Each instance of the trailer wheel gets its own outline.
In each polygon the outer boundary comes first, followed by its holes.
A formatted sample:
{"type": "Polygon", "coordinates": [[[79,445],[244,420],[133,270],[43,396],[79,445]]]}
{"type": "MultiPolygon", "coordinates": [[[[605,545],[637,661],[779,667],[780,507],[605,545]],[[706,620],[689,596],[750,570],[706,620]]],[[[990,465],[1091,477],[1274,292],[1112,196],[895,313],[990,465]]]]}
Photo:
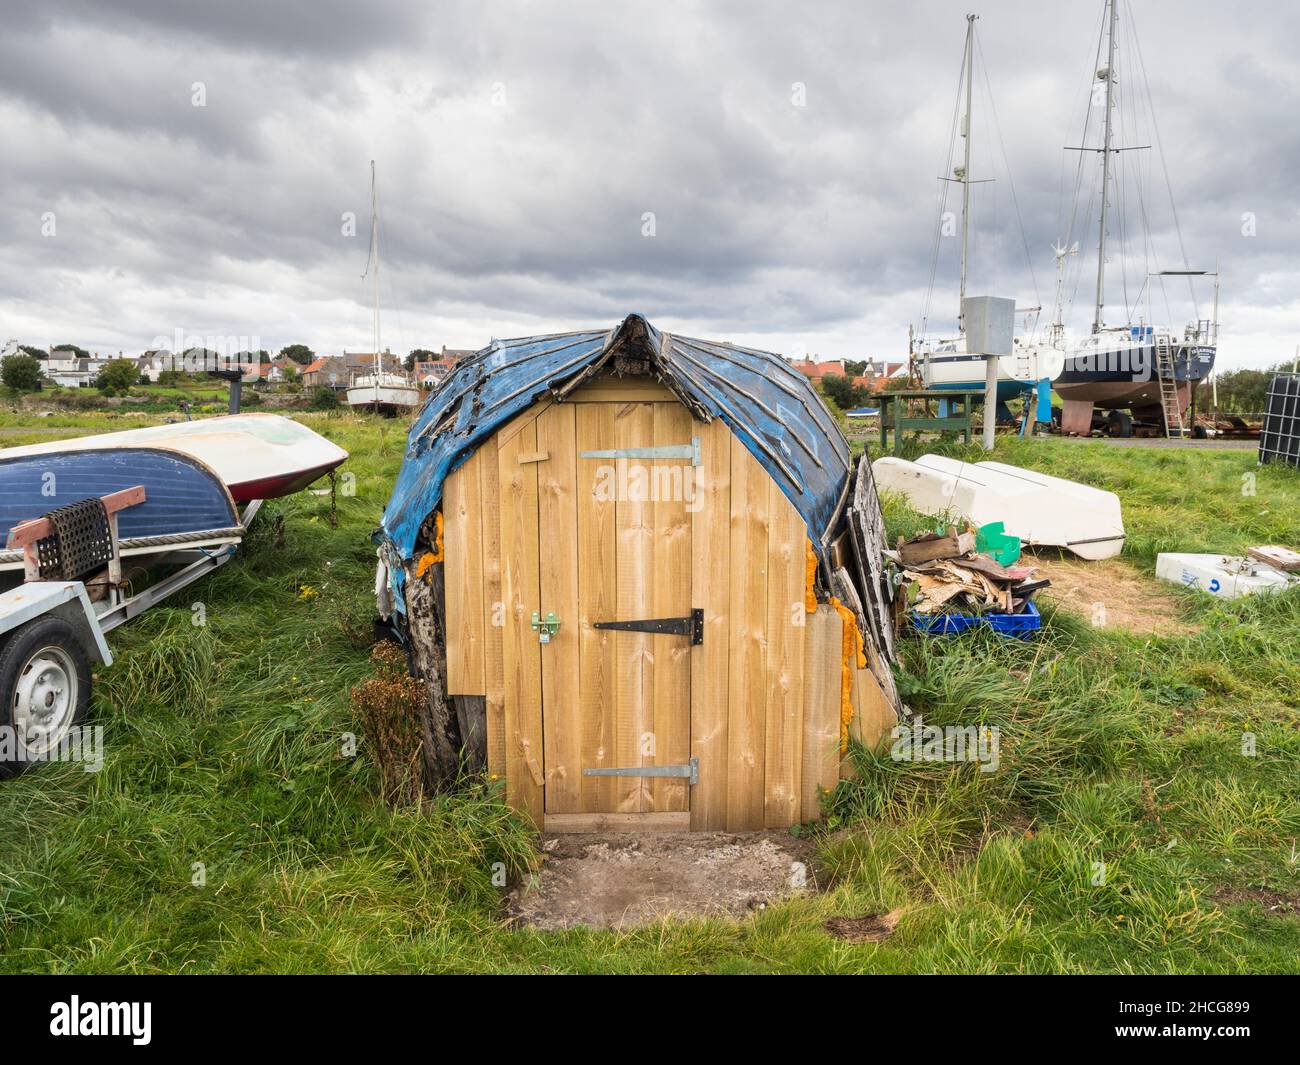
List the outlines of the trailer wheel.
{"type": "Polygon", "coordinates": [[[1107,435],[1113,438],[1127,438],[1133,436],[1133,419],[1127,414],[1121,411],[1113,410],[1107,419],[1106,428],[1107,435]]]}
{"type": "Polygon", "coordinates": [[[30,622],[14,631],[0,650],[0,728],[4,728],[4,742],[0,744],[0,780],[18,775],[34,761],[43,760],[55,751],[73,727],[83,722],[88,709],[91,681],[90,665],[78,631],[64,619],[47,615],[30,622]]]}

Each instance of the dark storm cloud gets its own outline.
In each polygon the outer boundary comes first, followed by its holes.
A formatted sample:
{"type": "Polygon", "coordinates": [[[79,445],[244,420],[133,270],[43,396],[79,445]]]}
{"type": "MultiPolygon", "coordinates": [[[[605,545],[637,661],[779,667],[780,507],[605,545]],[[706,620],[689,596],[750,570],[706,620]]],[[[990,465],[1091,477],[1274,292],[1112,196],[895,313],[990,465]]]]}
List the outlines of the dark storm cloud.
{"type": "MultiPolygon", "coordinates": [[[[324,350],[365,343],[368,325],[359,275],[366,255],[369,158],[379,164],[387,335],[395,347],[480,345],[489,336],[608,322],[636,308],[679,330],[849,356],[897,351],[925,301],[939,186],[958,80],[965,7],[954,3],[729,4],[87,3],[32,5],[14,14],[0,43],[0,140],[10,147],[0,228],[0,333],[33,342],[72,339],[89,346],[137,348],[176,328],[260,336],[269,347],[301,338],[324,350]],[[345,211],[356,215],[356,237],[341,233],[345,211]],[[57,236],[41,236],[46,213],[57,218],[57,236]]],[[[1136,9],[1145,65],[1189,258],[1198,267],[1224,261],[1224,325],[1238,328],[1238,355],[1264,358],[1300,325],[1293,248],[1300,225],[1293,179],[1300,152],[1289,111],[1300,87],[1291,48],[1300,20],[1289,8],[1151,2],[1136,9]]],[[[975,172],[998,180],[974,189],[973,290],[1050,301],[1063,171],[1068,182],[1089,86],[1100,4],[998,4],[980,19],[980,41],[996,111],[977,84],[975,172]]],[[[1179,265],[1178,245],[1156,155],[1148,152],[1149,224],[1164,267],[1179,265]]],[[[956,246],[943,241],[931,312],[937,323],[955,313],[956,246]]],[[[1086,318],[1094,231],[1081,231],[1074,311],[1086,318]]],[[[1114,304],[1139,283],[1137,257],[1112,266],[1114,304]]]]}

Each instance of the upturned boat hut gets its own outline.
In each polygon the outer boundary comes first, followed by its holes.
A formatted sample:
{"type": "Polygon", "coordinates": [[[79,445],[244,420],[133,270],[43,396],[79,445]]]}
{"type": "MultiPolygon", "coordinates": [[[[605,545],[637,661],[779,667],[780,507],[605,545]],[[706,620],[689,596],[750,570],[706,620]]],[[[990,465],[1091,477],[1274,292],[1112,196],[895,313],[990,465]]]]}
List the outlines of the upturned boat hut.
{"type": "Polygon", "coordinates": [[[435,782],[448,785],[466,763],[504,780],[509,801],[547,830],[753,830],[815,819],[822,791],[835,786],[850,736],[875,744],[895,721],[891,605],[879,562],[884,532],[868,462],[854,464],[835,419],[801,373],[772,353],[667,334],[634,313],[614,328],[496,341],[457,367],[427,402],[410,430],[404,462],[379,530],[378,599],[430,696],[421,709],[426,769],[435,782]]]}

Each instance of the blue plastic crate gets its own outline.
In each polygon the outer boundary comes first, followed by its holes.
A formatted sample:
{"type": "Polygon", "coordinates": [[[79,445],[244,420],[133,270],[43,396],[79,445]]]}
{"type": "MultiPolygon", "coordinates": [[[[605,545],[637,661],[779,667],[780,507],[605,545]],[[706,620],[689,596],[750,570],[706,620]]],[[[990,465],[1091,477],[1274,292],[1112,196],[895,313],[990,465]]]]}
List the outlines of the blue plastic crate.
{"type": "Polygon", "coordinates": [[[954,635],[968,631],[980,625],[986,625],[999,634],[1020,639],[1028,639],[1041,628],[1041,615],[1031,599],[1026,604],[1025,612],[1017,614],[994,613],[975,615],[949,613],[935,615],[931,617],[915,613],[911,615],[913,626],[917,631],[930,635],[954,635]]]}

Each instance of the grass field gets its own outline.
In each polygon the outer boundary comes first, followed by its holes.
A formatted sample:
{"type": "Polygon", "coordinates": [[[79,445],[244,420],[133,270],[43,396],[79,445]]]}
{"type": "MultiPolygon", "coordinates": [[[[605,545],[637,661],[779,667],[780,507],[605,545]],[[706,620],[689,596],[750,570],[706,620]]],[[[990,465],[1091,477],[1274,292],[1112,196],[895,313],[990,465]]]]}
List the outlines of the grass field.
{"type": "MultiPolygon", "coordinates": [[[[118,662],[98,676],[92,722],[105,725],[107,758],[100,774],[52,764],[0,787],[0,970],[61,972],[436,971],[611,972],[1219,972],[1300,971],[1300,594],[1228,604],[1178,592],[1179,609],[1200,627],[1193,636],[1136,637],[1049,610],[1040,639],[1023,645],[981,637],[906,643],[900,690],[929,724],[991,724],[1001,728],[1001,767],[899,762],[858,750],[859,781],[841,786],[817,835],[825,892],[770,907],[743,922],[701,921],[626,932],[532,932],[503,924],[494,862],[519,875],[535,862],[532,838],[487,783],[418,811],[383,806],[363,735],[356,758],[343,755],[346,734],[358,730],[347,689],[368,674],[374,552],[369,542],[403,454],[401,426],[349,416],[301,415],[302,420],[350,450],[356,495],[338,498],[338,528],[330,527],[330,499],[306,493],[266,506],[240,560],[112,635],[118,662]],[[825,919],[903,908],[896,933],[881,944],[849,945],[825,934],[825,919]],[[1255,756],[1242,754],[1244,732],[1254,735],[1255,756]]],[[[996,457],[1117,490],[1124,501],[1130,561],[1149,572],[1160,549],[1233,550],[1258,542],[1300,543],[1300,478],[1293,469],[1256,469],[1251,451],[1135,451],[1097,444],[1003,440],[996,457]]],[[[925,519],[886,499],[891,535],[921,528],[925,519]]],[[[102,415],[60,418],[68,432],[113,428],[102,415]]],[[[0,444],[23,442],[2,429],[37,420],[0,418],[0,444]]]]}

